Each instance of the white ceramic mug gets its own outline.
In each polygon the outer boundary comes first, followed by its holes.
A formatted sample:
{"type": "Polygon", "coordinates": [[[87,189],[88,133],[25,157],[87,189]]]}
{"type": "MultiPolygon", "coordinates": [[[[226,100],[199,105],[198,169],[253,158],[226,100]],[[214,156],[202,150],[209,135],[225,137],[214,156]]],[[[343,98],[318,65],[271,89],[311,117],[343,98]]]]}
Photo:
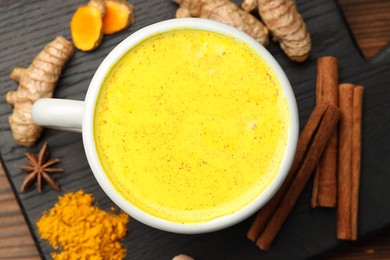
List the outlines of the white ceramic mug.
{"type": "Polygon", "coordinates": [[[89,164],[99,184],[107,195],[123,210],[139,221],[150,226],[163,230],[178,233],[185,233],[189,234],[209,232],[222,229],[238,223],[253,214],[265,204],[277,191],[286,177],[292,163],[296,148],[299,129],[299,125],[296,101],[291,86],[285,74],[277,62],[265,48],[248,35],[230,26],[210,20],[190,18],[163,21],[146,27],[132,34],[117,46],[104,60],[96,72],[89,86],[85,101],[81,101],[54,99],[40,99],[33,106],[32,116],[34,121],[39,125],[58,129],[82,132],[84,146],[89,164]],[[114,189],[102,167],[99,161],[94,140],[93,120],[96,102],[102,84],[111,67],[131,48],[141,41],[159,33],[179,28],[196,29],[210,31],[232,36],[245,42],[262,56],[273,69],[279,80],[288,103],[290,114],[290,123],[286,148],[279,172],[270,185],[253,201],[247,206],[232,214],[221,217],[205,223],[192,223],[184,224],[172,222],[153,216],[139,209],[126,200],[114,189]]]}

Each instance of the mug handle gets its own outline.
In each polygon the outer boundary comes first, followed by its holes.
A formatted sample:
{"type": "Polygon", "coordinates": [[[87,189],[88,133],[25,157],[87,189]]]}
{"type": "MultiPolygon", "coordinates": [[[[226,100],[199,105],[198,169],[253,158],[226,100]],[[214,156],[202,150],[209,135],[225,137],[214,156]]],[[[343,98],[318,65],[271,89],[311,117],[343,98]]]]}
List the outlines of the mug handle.
{"type": "Polygon", "coordinates": [[[37,100],[32,107],[32,119],[36,124],[41,126],[55,129],[81,133],[82,127],[82,121],[84,110],[84,101],[71,100],[50,98],[43,98],[37,100]]]}

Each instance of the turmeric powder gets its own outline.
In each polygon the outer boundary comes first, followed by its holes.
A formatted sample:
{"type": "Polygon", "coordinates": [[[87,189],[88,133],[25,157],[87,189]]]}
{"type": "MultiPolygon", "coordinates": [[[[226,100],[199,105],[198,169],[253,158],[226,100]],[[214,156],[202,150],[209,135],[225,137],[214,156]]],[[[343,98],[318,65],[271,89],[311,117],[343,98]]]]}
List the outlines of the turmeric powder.
{"type": "Polygon", "coordinates": [[[123,259],[127,251],[119,241],[126,235],[129,218],[127,214],[123,212],[117,215],[102,210],[92,205],[94,201],[93,196],[81,190],[73,193],[68,193],[58,199],[59,200],[49,212],[44,213],[37,223],[38,231],[41,237],[47,240],[56,251],[51,254],[53,260],[60,259],[123,259]]]}

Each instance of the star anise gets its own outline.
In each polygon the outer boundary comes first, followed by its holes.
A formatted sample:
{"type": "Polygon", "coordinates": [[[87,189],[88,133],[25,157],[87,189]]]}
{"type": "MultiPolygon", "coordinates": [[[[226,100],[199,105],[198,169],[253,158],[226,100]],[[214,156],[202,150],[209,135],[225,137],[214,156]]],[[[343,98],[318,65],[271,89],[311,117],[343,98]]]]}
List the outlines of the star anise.
{"type": "Polygon", "coordinates": [[[36,182],[37,189],[40,193],[42,190],[42,178],[53,188],[57,190],[60,189],[59,185],[48,173],[63,172],[63,169],[59,168],[50,168],[48,167],[60,161],[60,158],[54,158],[49,160],[48,144],[46,142],[41,149],[38,155],[34,155],[33,153],[25,153],[26,159],[30,166],[20,166],[19,168],[29,174],[25,178],[22,184],[21,188],[21,192],[23,192],[35,182],[36,182]]]}

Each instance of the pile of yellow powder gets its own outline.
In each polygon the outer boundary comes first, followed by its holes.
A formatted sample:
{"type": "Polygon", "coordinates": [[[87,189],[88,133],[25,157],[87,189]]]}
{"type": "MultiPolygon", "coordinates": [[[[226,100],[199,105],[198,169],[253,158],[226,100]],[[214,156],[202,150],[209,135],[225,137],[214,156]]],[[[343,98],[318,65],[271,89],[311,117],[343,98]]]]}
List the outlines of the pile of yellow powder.
{"type": "Polygon", "coordinates": [[[126,235],[129,218],[127,214],[123,213],[117,214],[109,213],[98,208],[93,205],[94,200],[92,194],[87,194],[82,191],[78,191],[73,193],[68,193],[58,199],[59,200],[49,212],[44,213],[37,223],[38,230],[41,237],[47,240],[57,252],[51,254],[53,259],[124,259],[126,250],[119,241],[126,235]]]}

